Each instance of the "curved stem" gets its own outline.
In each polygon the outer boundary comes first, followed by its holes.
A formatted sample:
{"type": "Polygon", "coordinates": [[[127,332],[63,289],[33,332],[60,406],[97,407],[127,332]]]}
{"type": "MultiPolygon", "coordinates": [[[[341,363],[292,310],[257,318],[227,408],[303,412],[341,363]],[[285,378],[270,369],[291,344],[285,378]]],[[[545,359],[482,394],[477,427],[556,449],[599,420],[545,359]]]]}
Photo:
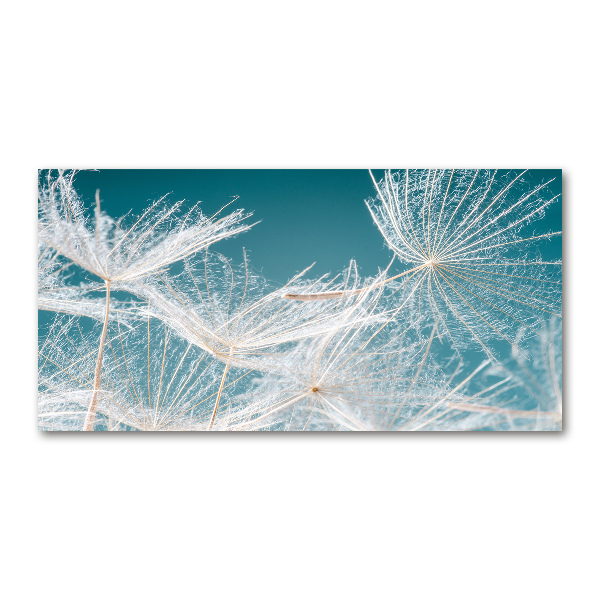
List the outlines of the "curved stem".
{"type": "Polygon", "coordinates": [[[100,395],[100,381],[104,346],[106,337],[109,313],[110,291],[110,281],[106,281],[106,305],[105,318],[99,346],[98,354],[95,371],[94,382],[94,389],[92,399],[84,423],[83,431],[92,431],[96,415],[98,402],[100,395]]]}
{"type": "MultiPolygon", "coordinates": [[[[282,296],[285,299],[301,301],[316,301],[327,300],[341,297],[345,297],[358,294],[369,288],[359,288],[361,289],[324,292],[319,292],[304,294],[286,294],[282,296]]],[[[408,270],[404,271],[371,287],[375,288],[380,287],[402,276],[429,266],[427,264],[423,264],[408,270]]]]}
{"type": "Polygon", "coordinates": [[[212,429],[218,408],[225,380],[230,364],[230,359],[233,354],[233,348],[230,349],[230,355],[225,367],[218,392],[216,401],[208,428],[208,431],[212,429]]]}

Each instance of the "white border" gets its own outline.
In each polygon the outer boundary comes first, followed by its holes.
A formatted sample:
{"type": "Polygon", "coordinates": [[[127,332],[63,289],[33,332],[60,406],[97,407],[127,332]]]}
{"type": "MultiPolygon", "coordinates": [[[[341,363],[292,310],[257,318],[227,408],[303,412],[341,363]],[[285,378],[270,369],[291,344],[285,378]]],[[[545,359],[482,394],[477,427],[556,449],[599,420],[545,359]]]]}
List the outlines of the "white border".
{"type": "Polygon", "coordinates": [[[598,411],[595,263],[598,215],[597,156],[597,16],[587,12],[588,3],[504,2],[341,3],[310,0],[300,4],[272,2],[171,3],[107,2],[100,4],[22,2],[3,9],[5,67],[2,120],[3,229],[3,434],[2,438],[5,598],[186,598],[190,597],[331,598],[591,598],[596,582],[598,411]],[[406,166],[563,168],[565,181],[565,390],[566,430],[563,434],[509,435],[150,436],[49,436],[35,432],[35,286],[32,268],[35,251],[35,170],[42,167],[391,167],[406,166]]]}

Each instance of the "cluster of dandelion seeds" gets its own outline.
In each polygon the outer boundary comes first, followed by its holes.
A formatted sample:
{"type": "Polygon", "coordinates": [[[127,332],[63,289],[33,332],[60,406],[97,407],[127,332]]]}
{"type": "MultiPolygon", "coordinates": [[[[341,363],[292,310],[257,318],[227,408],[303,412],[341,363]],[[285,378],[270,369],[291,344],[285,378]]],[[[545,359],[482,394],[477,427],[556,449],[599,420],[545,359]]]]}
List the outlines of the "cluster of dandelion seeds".
{"type": "Polygon", "coordinates": [[[102,211],[100,191],[92,203],[80,198],[76,188],[76,171],[40,171],[38,190],[38,307],[55,315],[38,346],[39,428],[46,431],[401,431],[558,430],[562,428],[561,261],[544,259],[544,244],[562,233],[535,228],[558,196],[549,192],[551,181],[529,186],[527,173],[484,170],[422,170],[388,171],[380,182],[373,177],[374,197],[366,200],[370,215],[395,259],[370,277],[362,275],[353,259],[338,275],[310,278],[310,267],[296,274],[283,286],[271,285],[250,263],[245,253],[237,260],[214,251],[212,244],[250,230],[249,214],[227,202],[215,215],[205,216],[197,205],[182,213],[183,204],[163,197],[140,214],[113,218],[102,211]]]}

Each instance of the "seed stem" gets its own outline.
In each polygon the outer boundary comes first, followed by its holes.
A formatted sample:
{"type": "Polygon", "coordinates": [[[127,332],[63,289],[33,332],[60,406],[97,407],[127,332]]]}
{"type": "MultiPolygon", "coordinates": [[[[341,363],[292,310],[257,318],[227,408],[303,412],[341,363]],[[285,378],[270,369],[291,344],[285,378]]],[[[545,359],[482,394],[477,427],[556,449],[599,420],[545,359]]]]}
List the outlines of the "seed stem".
{"type": "Polygon", "coordinates": [[[98,354],[95,371],[94,382],[94,389],[92,399],[84,423],[83,431],[92,431],[96,415],[98,402],[100,395],[100,381],[102,365],[103,354],[106,337],[110,304],[110,281],[105,281],[106,287],[106,305],[105,318],[99,346],[98,354]]]}
{"type": "MultiPolygon", "coordinates": [[[[361,289],[310,293],[306,294],[287,294],[283,295],[283,298],[291,300],[302,301],[314,301],[327,300],[341,297],[345,297],[358,294],[369,288],[359,288],[361,289]]],[[[385,280],[371,287],[375,288],[380,287],[391,281],[400,277],[419,270],[428,267],[429,263],[424,263],[385,280]]]]}
{"type": "Polygon", "coordinates": [[[233,353],[233,348],[231,348],[229,358],[225,366],[223,374],[218,392],[216,401],[208,428],[208,431],[212,429],[218,408],[225,380],[230,364],[230,360],[233,353]]]}

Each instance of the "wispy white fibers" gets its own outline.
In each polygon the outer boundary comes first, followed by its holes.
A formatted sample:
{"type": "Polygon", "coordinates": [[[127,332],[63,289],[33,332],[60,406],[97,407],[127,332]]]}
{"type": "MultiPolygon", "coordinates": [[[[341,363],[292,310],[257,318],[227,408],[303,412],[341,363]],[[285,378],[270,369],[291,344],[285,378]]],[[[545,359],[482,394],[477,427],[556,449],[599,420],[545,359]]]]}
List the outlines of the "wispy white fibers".
{"type": "Polygon", "coordinates": [[[204,256],[202,261],[192,262],[186,261],[185,271],[174,277],[161,277],[160,285],[147,285],[140,293],[148,300],[151,311],[168,324],[183,338],[207,351],[223,362],[268,371],[276,362],[280,353],[287,351],[286,344],[313,337],[337,328],[342,322],[346,328],[356,326],[363,322],[384,317],[371,309],[382,294],[379,286],[367,286],[361,294],[340,298],[332,303],[315,303],[297,304],[286,301],[282,296],[295,287],[317,291],[354,289],[359,279],[355,263],[339,276],[328,282],[323,280],[307,281],[302,279],[306,270],[293,278],[283,288],[272,286],[260,275],[251,270],[245,257],[241,265],[236,266],[220,254],[212,253],[204,256]]]}
{"type": "Polygon", "coordinates": [[[96,198],[95,218],[92,223],[86,216],[85,208],[74,187],[75,172],[60,172],[56,173],[49,172],[40,182],[38,193],[38,235],[40,240],[90,273],[114,286],[121,282],[132,282],[162,270],[169,265],[205,248],[220,240],[248,230],[252,226],[243,222],[252,214],[245,214],[243,209],[238,209],[227,215],[220,216],[226,206],[209,218],[202,214],[198,204],[181,217],[179,213],[183,202],[168,203],[165,196],[151,204],[139,217],[131,216],[114,219],[101,211],[99,192],[96,198]]]}
{"type": "Polygon", "coordinates": [[[509,378],[482,383],[480,379],[488,363],[484,363],[471,371],[459,367],[443,370],[437,362],[431,345],[437,341],[436,328],[424,339],[413,328],[413,324],[401,324],[397,320],[383,328],[371,327],[325,335],[317,339],[300,343],[288,354],[280,372],[267,374],[257,379],[248,394],[247,406],[235,416],[240,420],[233,428],[296,431],[459,431],[481,429],[506,429],[505,412],[465,410],[462,405],[476,401],[492,403],[499,392],[511,387],[509,378]]]}
{"type": "MultiPolygon", "coordinates": [[[[222,239],[249,229],[249,225],[241,223],[248,217],[240,209],[226,216],[205,217],[196,206],[181,218],[176,215],[182,203],[167,204],[164,197],[150,205],[140,217],[115,220],[101,211],[99,189],[96,194],[96,206],[93,226],[86,217],[84,207],[73,185],[75,171],[53,173],[49,171],[45,177],[40,177],[38,188],[38,236],[41,241],[104,282],[106,290],[104,321],[105,325],[101,333],[95,372],[95,391],[99,389],[103,355],[110,310],[110,293],[120,284],[132,283],[163,270],[170,265],[222,239]]],[[[99,397],[96,392],[91,401],[84,429],[92,431],[99,397]]]]}
{"type": "MultiPolygon", "coordinates": [[[[82,430],[90,403],[94,395],[94,375],[97,356],[97,341],[102,325],[94,322],[91,329],[81,325],[80,319],[58,314],[45,337],[39,341],[38,356],[38,412],[39,428],[43,430],[82,430]]],[[[101,414],[96,425],[105,428],[106,424],[101,414]]]]}
{"type": "Polygon", "coordinates": [[[132,331],[108,341],[106,361],[107,370],[106,385],[109,393],[104,405],[104,413],[108,412],[109,427],[133,429],[140,431],[200,431],[212,428],[216,430],[227,430],[230,417],[235,410],[235,392],[245,379],[243,374],[229,381],[220,389],[220,382],[222,375],[221,364],[207,353],[173,335],[168,326],[148,316],[147,323],[139,325],[132,331]],[[218,418],[212,419],[214,401],[221,391],[222,409],[218,418]]]}
{"type": "MultiPolygon", "coordinates": [[[[247,407],[238,416],[243,417],[239,425],[242,429],[251,426],[271,430],[361,430],[374,428],[366,424],[377,422],[390,411],[390,405],[395,404],[394,391],[400,384],[408,387],[418,368],[418,359],[426,350],[426,343],[419,334],[415,323],[403,319],[401,323],[392,319],[399,314],[394,312],[383,319],[364,319],[350,327],[342,318],[330,329],[312,339],[299,341],[284,355],[279,358],[277,368],[255,380],[253,388],[249,391],[247,407]]],[[[364,308],[374,314],[378,309],[377,302],[372,302],[364,308]]]]}
{"type": "MultiPolygon", "coordinates": [[[[55,250],[41,241],[38,245],[38,309],[46,311],[89,317],[98,320],[103,321],[105,317],[105,304],[104,299],[91,297],[89,293],[98,290],[98,285],[69,285],[70,267],[74,264],[66,259],[55,250]]],[[[123,323],[135,318],[137,313],[134,309],[134,303],[119,302],[113,299],[111,303],[111,311],[109,318],[119,316],[123,323]]]]}
{"type": "MultiPolygon", "coordinates": [[[[303,273],[294,278],[283,288],[273,288],[259,275],[251,271],[246,261],[236,268],[224,256],[206,254],[202,263],[188,264],[180,276],[169,278],[163,277],[161,287],[146,285],[149,308],[187,341],[205,350],[224,364],[222,386],[227,381],[229,368],[253,369],[266,372],[279,369],[281,358],[289,352],[292,344],[335,330],[353,328],[365,323],[384,319],[377,304],[382,292],[381,286],[367,287],[364,291],[324,305],[320,303],[293,304],[281,297],[296,285],[303,273]]],[[[322,281],[302,282],[301,286],[317,291],[355,288],[359,280],[354,262],[341,276],[327,283],[322,281]]],[[[215,401],[214,417],[219,409],[220,394],[215,401]]]]}
{"type": "Polygon", "coordinates": [[[541,323],[536,337],[529,340],[527,344],[522,344],[525,331],[521,329],[512,349],[512,357],[489,369],[488,376],[507,378],[511,383],[492,399],[485,399],[474,402],[463,403],[459,408],[473,412],[492,413],[504,418],[504,428],[511,430],[562,430],[562,321],[554,317],[549,320],[541,323]]]}
{"type": "Polygon", "coordinates": [[[338,275],[311,279],[307,268],[282,286],[272,284],[249,266],[245,255],[240,265],[207,248],[212,242],[248,229],[241,209],[226,217],[205,218],[196,208],[179,218],[163,198],[139,217],[114,220],[102,213],[97,195],[95,218],[89,220],[73,185],[73,172],[42,174],[39,190],[39,308],[59,313],[39,345],[39,427],[44,430],[149,431],[385,431],[556,430],[562,427],[561,262],[541,259],[544,244],[561,232],[540,231],[531,225],[558,198],[548,193],[549,183],[527,187],[527,172],[413,170],[387,174],[376,185],[377,197],[366,202],[395,260],[374,277],[361,277],[354,261],[338,275]],[[80,268],[88,275],[78,287],[68,284],[80,268]],[[136,298],[126,304],[110,295],[114,289],[136,298]]]}
{"type": "Polygon", "coordinates": [[[562,275],[561,261],[543,261],[537,252],[543,243],[562,232],[521,232],[525,226],[543,216],[545,210],[560,197],[548,192],[548,182],[531,188],[525,187],[526,172],[513,172],[500,176],[497,171],[465,170],[407,170],[395,173],[387,172],[383,180],[375,183],[377,197],[366,201],[372,216],[387,244],[409,269],[398,275],[414,290],[425,314],[438,321],[440,328],[458,347],[463,340],[474,341],[493,358],[493,352],[487,340],[500,339],[512,344],[520,327],[532,330],[540,315],[561,315],[562,275]]]}
{"type": "MultiPolygon", "coordinates": [[[[221,365],[205,352],[173,335],[165,324],[148,316],[129,329],[121,329],[119,322],[113,324],[107,337],[105,358],[98,391],[97,415],[94,426],[96,430],[117,431],[127,430],[146,431],[198,431],[208,429],[222,371],[221,365]]],[[[63,318],[54,322],[55,330],[42,342],[39,354],[39,427],[45,430],[82,430],[90,400],[95,391],[93,375],[95,359],[95,340],[98,333],[85,333],[76,318],[63,318]]],[[[213,425],[215,430],[226,430],[232,414],[236,411],[235,392],[243,380],[243,375],[228,382],[223,391],[222,413],[213,425]]]]}

